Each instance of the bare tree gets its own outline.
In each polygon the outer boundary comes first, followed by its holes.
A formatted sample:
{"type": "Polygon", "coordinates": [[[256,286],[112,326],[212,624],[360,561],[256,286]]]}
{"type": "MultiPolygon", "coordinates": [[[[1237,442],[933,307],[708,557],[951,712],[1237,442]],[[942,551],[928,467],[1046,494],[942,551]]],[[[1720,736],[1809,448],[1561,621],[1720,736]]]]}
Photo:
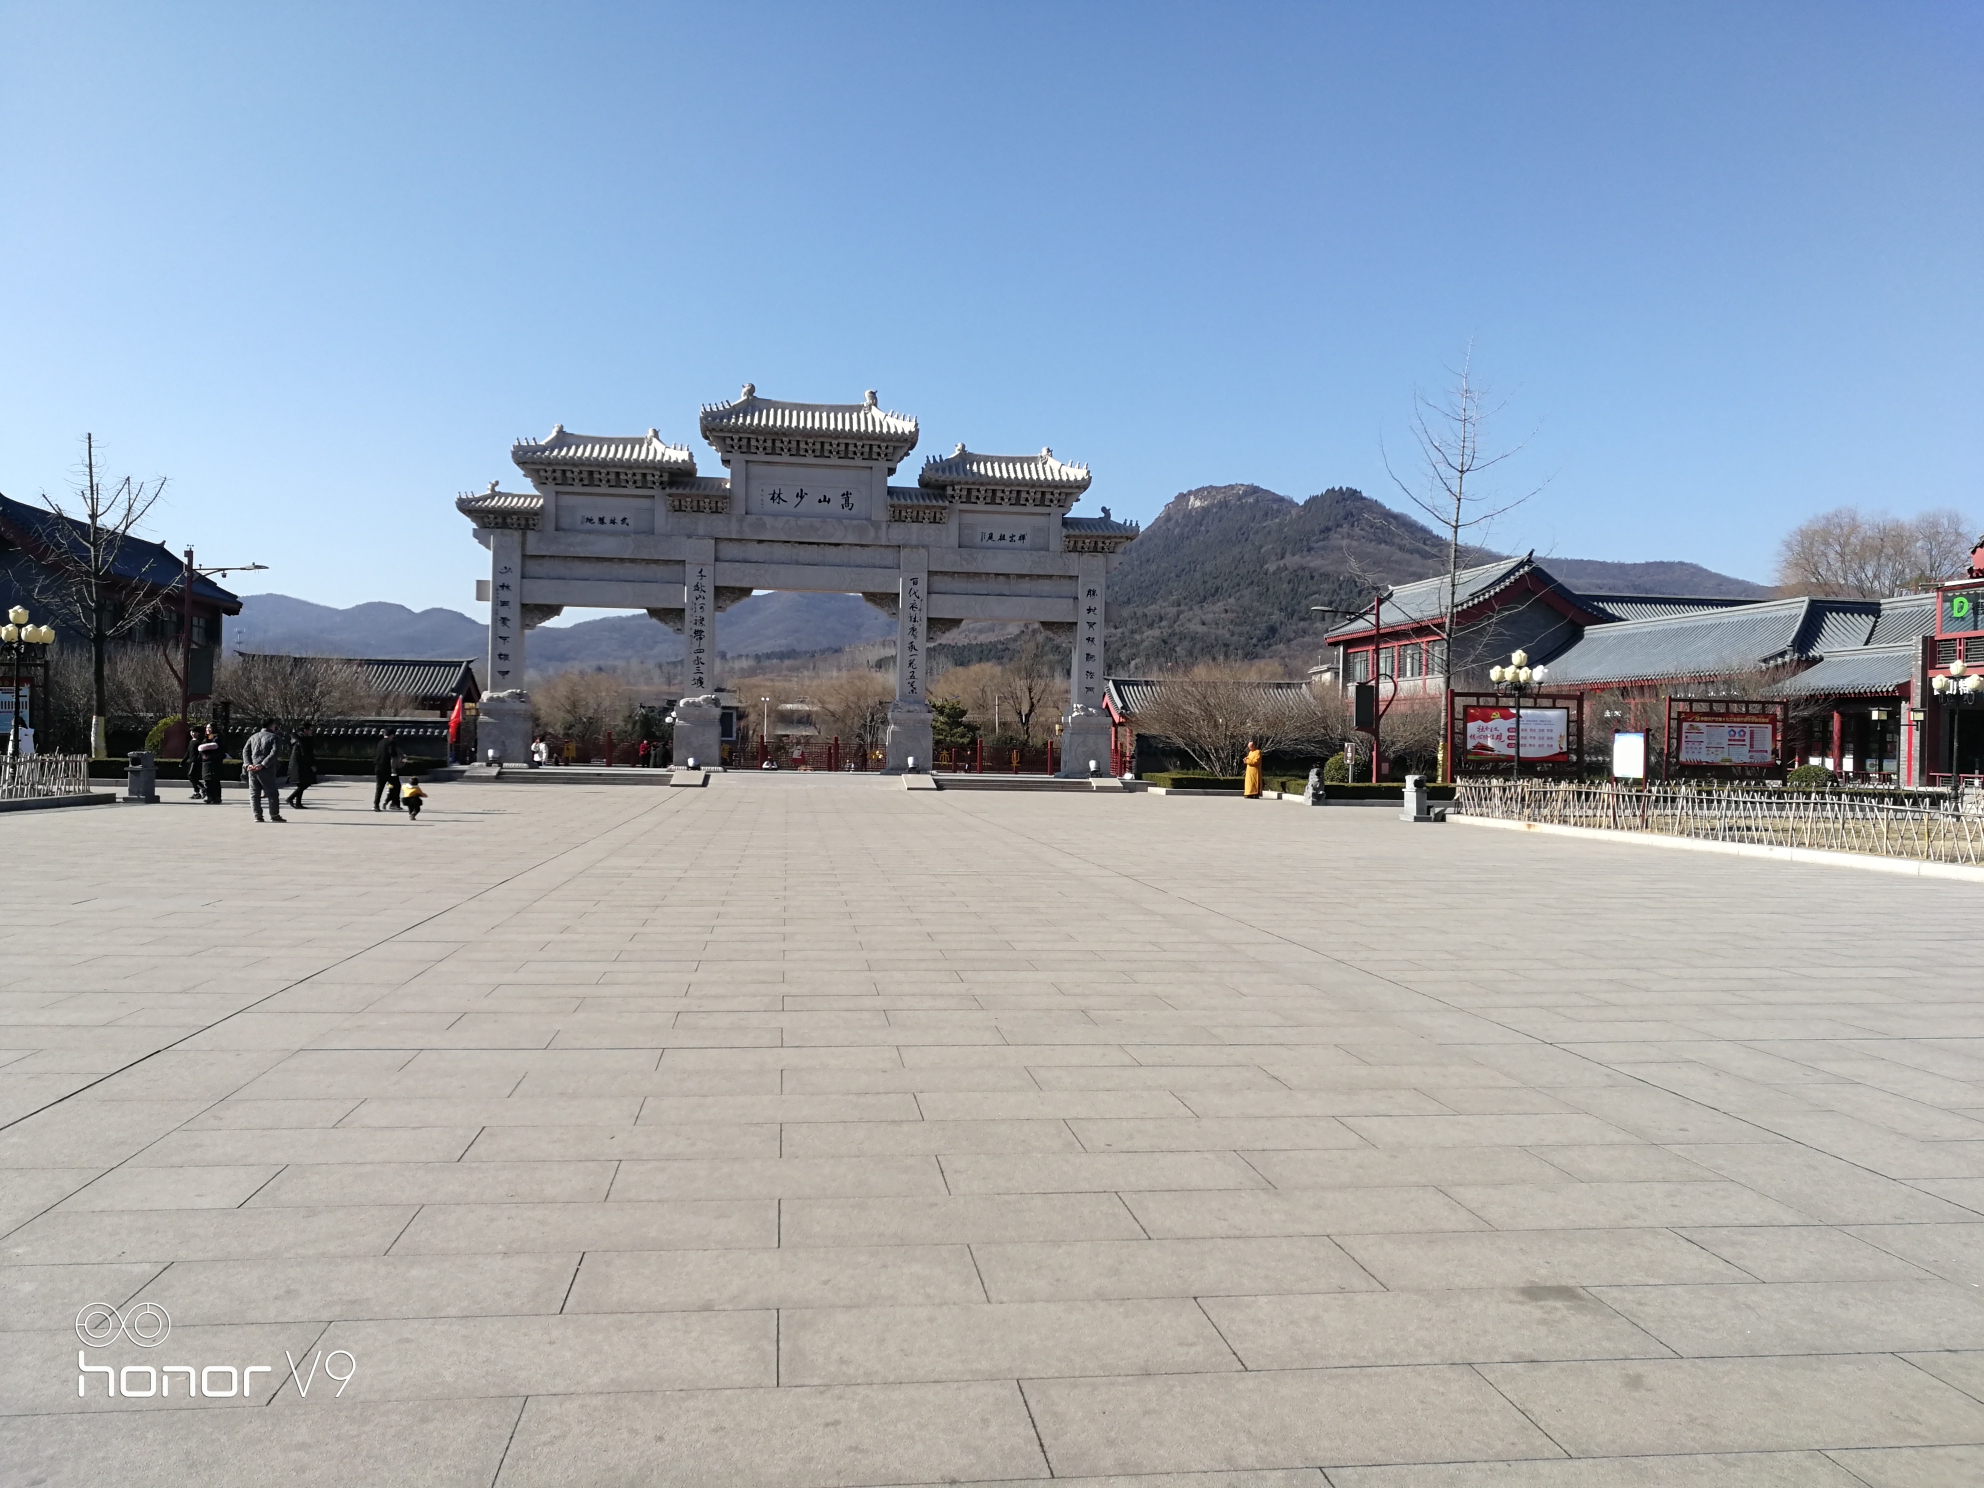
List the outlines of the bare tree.
{"type": "Polygon", "coordinates": [[[1541,484],[1508,500],[1484,486],[1489,472],[1524,450],[1526,443],[1491,453],[1483,447],[1487,423],[1503,406],[1487,404],[1485,388],[1472,377],[1470,340],[1450,391],[1438,402],[1418,393],[1411,430],[1423,470],[1416,485],[1395,472],[1381,444],[1386,470],[1395,485],[1446,538],[1448,561],[1441,633],[1447,677],[1461,663],[1456,646],[1457,577],[1462,565],[1465,533],[1480,528],[1530,499],[1542,489],[1541,484]]]}
{"type": "Polygon", "coordinates": [[[273,720],[288,732],[330,718],[355,716],[370,698],[361,667],[354,662],[336,658],[278,655],[236,655],[225,660],[217,670],[214,693],[216,700],[228,702],[247,721],[273,720]]]}
{"type": "Polygon", "coordinates": [[[574,670],[558,673],[530,689],[533,715],[539,726],[575,740],[594,740],[609,730],[623,729],[631,716],[632,696],[625,678],[613,672],[574,670]]]}
{"type": "Polygon", "coordinates": [[[892,682],[882,674],[867,668],[851,668],[822,677],[811,689],[812,698],[831,735],[840,738],[850,750],[859,749],[865,756],[880,748],[887,734],[887,704],[894,694],[892,682]]]}
{"type": "Polygon", "coordinates": [[[1164,680],[1134,720],[1139,733],[1165,739],[1185,752],[1207,773],[1224,778],[1238,774],[1250,740],[1266,754],[1335,749],[1345,731],[1340,699],[1334,694],[1320,700],[1305,687],[1277,686],[1238,669],[1206,665],[1184,677],[1164,680]]]}
{"type": "Polygon", "coordinates": [[[1007,669],[1004,700],[1010,708],[1024,744],[1031,745],[1035,717],[1041,708],[1064,695],[1067,682],[1055,648],[1039,628],[1030,628],[1024,635],[1014,661],[1007,669]]]}
{"type": "Polygon", "coordinates": [[[95,458],[93,435],[85,434],[85,461],[72,490],[76,512],[43,492],[42,500],[56,520],[41,525],[46,547],[44,571],[35,583],[35,597],[55,613],[58,623],[83,634],[90,644],[92,675],[91,751],[99,755],[107,751],[107,656],[112,642],[136,631],[171,598],[170,578],[154,583],[120,572],[126,544],[162,495],[165,477],[146,482],[127,476],[107,486],[95,458]]]}
{"type": "Polygon", "coordinates": [[[1779,587],[1788,594],[1881,599],[1910,590],[1926,588],[1965,571],[1977,529],[1958,511],[1946,508],[1928,511],[1912,518],[1898,518],[1885,513],[1868,513],[1854,507],[1840,507],[1813,517],[1792,530],[1781,543],[1777,575],[1779,587]]]}

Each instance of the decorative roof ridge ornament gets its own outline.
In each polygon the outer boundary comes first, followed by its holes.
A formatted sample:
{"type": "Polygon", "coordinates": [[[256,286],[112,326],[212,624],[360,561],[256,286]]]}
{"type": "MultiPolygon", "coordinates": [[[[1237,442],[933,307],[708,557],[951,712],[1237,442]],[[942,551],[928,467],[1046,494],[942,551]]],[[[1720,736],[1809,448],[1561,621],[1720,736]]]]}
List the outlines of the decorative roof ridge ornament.
{"type": "Polygon", "coordinates": [[[878,408],[878,393],[876,389],[871,388],[864,391],[864,404],[867,408],[874,409],[878,408]]]}

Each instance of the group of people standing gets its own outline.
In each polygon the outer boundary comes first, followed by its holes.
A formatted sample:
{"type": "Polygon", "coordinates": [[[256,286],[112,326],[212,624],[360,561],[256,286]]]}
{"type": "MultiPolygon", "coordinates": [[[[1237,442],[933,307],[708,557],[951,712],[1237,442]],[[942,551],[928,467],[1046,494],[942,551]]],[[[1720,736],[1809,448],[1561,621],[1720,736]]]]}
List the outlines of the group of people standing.
{"type": "MultiPolygon", "coordinates": [[[[275,720],[265,720],[242,747],[242,765],[256,821],[282,822],[283,786],[288,785],[287,805],[305,810],[304,792],[321,779],[316,761],[314,730],[309,724],[299,726],[288,745],[285,778],[282,741],[275,720]]],[[[416,821],[425,796],[416,774],[410,772],[394,728],[383,732],[375,752],[375,787],[373,810],[403,810],[416,821]]],[[[189,752],[188,770],[195,800],[221,805],[224,744],[214,725],[207,724],[189,752]]]]}

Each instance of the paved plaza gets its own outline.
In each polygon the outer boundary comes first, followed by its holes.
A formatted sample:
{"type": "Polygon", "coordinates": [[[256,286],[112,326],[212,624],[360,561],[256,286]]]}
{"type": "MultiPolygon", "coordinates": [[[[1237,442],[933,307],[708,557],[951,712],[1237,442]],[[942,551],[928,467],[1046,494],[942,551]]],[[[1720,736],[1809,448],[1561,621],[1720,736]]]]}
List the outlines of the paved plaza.
{"type": "Polygon", "coordinates": [[[1984,1017],[1970,946],[1984,892],[1972,885],[1396,820],[1391,812],[1139,795],[909,792],[872,778],[743,775],[705,787],[441,784],[419,824],[369,810],[369,787],[329,785],[284,827],[178,802],[0,816],[10,892],[0,1010],[0,1482],[13,1485],[852,1485],[1103,1480],[1181,1488],[1916,1488],[1984,1482],[1984,1017]],[[94,1303],[104,1342],[79,1340],[77,1314],[94,1303]]]}

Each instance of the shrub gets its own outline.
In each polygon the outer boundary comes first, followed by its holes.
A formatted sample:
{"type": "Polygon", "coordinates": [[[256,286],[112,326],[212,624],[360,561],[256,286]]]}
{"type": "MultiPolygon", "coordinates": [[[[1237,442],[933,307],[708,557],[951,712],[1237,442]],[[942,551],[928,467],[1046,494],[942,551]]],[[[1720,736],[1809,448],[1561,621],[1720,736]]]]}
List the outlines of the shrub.
{"type": "Polygon", "coordinates": [[[142,748],[157,755],[161,749],[168,730],[181,721],[178,715],[159,719],[147,734],[142,748]]]}
{"type": "Polygon", "coordinates": [[[1787,785],[1794,788],[1817,789],[1831,786],[1835,780],[1833,773],[1827,766],[1807,764],[1795,768],[1788,773],[1786,780],[1787,785]]]}
{"type": "Polygon", "coordinates": [[[1325,784],[1347,784],[1350,778],[1350,768],[1348,758],[1344,752],[1340,751],[1325,762],[1323,769],[1323,780],[1325,784]]]}
{"type": "Polygon", "coordinates": [[[1156,772],[1142,777],[1151,785],[1164,788],[1218,790],[1242,790],[1244,780],[1240,777],[1215,776],[1204,772],[1156,772]]]}

